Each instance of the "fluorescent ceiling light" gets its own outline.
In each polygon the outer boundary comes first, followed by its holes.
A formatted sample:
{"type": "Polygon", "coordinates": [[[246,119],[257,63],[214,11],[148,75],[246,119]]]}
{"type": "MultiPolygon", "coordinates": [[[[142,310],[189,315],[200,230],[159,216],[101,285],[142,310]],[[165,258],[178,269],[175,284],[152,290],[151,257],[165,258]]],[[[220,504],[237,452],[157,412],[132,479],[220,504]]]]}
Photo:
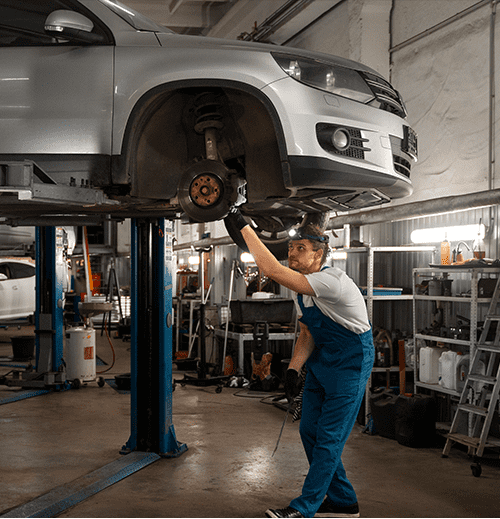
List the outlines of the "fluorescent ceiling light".
{"type": "Polygon", "coordinates": [[[200,257],[196,255],[197,256],[193,255],[194,256],[189,256],[188,261],[189,264],[192,265],[199,265],[200,261],[200,257]]]}
{"type": "Polygon", "coordinates": [[[474,240],[479,237],[484,240],[485,228],[484,224],[474,224],[470,225],[467,225],[426,229],[418,229],[411,232],[411,241],[416,244],[431,243],[440,243],[446,239],[451,242],[474,240]]]}

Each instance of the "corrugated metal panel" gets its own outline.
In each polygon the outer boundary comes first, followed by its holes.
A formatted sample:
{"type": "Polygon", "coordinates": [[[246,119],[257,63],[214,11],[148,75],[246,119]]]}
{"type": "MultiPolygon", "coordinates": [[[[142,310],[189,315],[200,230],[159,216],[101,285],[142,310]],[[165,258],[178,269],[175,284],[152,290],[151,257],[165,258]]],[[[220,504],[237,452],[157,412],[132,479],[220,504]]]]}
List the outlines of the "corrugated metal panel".
{"type": "MultiPolygon", "coordinates": [[[[368,243],[372,246],[396,246],[411,245],[410,240],[411,231],[418,229],[477,224],[481,218],[483,223],[488,224],[490,217],[490,208],[482,208],[468,211],[445,214],[394,222],[364,226],[362,230],[363,242],[368,243]]],[[[403,252],[399,253],[375,253],[374,284],[379,284],[410,289],[412,285],[412,274],[413,268],[429,267],[429,263],[439,262],[439,244],[437,244],[438,251],[435,257],[430,253],[403,252]]],[[[389,327],[393,330],[412,331],[412,311],[411,302],[402,301],[397,304],[387,304],[383,302],[375,302],[374,309],[374,325],[389,327]]],[[[360,280],[360,284],[364,284],[366,279],[366,267],[360,254],[351,254],[349,258],[348,274],[352,277],[360,280]]],[[[495,227],[495,234],[486,239],[486,245],[487,257],[497,258],[497,232],[495,227]]],[[[427,326],[433,321],[436,309],[430,305],[418,316],[422,326],[427,326]]],[[[456,276],[452,286],[455,293],[464,291],[468,289],[468,284],[464,276],[456,276]]],[[[468,316],[468,308],[456,308],[456,314],[468,316]]],[[[465,259],[472,257],[472,253],[465,250],[463,252],[465,259]]],[[[452,249],[456,246],[457,242],[451,242],[452,249]]],[[[472,249],[472,239],[467,243],[472,249]]]]}

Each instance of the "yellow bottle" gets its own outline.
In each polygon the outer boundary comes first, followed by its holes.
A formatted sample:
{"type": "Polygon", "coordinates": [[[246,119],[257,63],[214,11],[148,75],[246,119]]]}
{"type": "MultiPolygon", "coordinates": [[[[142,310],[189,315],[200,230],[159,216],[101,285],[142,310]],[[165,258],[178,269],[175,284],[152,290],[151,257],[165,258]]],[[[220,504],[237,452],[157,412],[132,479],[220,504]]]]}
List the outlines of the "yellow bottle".
{"type": "Polygon", "coordinates": [[[441,243],[441,264],[444,265],[450,265],[451,263],[451,250],[450,243],[447,239],[447,235],[445,233],[445,239],[441,243]]]}

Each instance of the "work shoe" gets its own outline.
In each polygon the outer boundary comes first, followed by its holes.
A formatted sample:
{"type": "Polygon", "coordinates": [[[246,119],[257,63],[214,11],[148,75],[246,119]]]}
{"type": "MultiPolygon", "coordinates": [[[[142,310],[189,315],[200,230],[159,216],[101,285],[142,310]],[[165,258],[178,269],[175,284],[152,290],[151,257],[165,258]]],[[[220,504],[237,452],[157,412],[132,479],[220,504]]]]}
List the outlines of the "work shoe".
{"type": "Polygon", "coordinates": [[[291,507],[289,507],[282,509],[269,509],[265,512],[267,517],[276,518],[302,518],[304,517],[300,512],[295,509],[291,507]]]}
{"type": "Polygon", "coordinates": [[[327,499],[325,499],[316,513],[314,517],[336,518],[349,518],[360,517],[359,511],[359,507],[357,502],[352,505],[344,506],[337,506],[332,503],[327,499]]]}

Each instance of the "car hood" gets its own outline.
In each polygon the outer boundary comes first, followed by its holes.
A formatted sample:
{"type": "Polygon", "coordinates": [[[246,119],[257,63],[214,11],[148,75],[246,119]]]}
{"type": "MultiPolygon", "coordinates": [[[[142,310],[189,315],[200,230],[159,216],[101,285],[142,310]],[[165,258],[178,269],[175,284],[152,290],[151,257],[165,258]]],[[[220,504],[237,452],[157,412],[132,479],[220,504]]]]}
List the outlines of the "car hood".
{"type": "Polygon", "coordinates": [[[272,52],[322,61],[343,67],[361,71],[369,72],[377,76],[382,77],[378,72],[364,65],[348,59],[323,53],[307,51],[307,50],[262,43],[250,42],[198,36],[181,35],[168,32],[158,32],[156,34],[161,45],[165,47],[181,47],[185,49],[189,47],[196,48],[211,48],[215,50],[220,49],[239,51],[251,51],[255,52],[268,53],[272,52]]]}

